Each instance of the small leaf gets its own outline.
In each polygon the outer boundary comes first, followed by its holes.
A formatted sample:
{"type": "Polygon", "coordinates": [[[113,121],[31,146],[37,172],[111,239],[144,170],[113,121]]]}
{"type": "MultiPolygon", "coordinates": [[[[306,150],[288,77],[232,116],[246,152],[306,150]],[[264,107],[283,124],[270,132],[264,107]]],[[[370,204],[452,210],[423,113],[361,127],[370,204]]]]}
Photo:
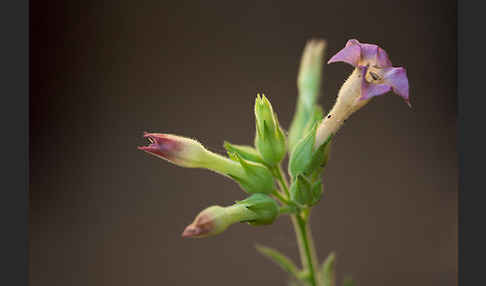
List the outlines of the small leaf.
{"type": "Polygon", "coordinates": [[[299,274],[300,272],[293,262],[287,257],[276,250],[271,248],[259,245],[256,245],[256,249],[263,255],[275,262],[278,265],[285,271],[289,273],[295,277],[295,278],[299,279],[299,274]]]}
{"type": "Polygon", "coordinates": [[[321,267],[321,273],[320,271],[322,285],[325,286],[335,286],[335,272],[334,268],[335,260],[335,256],[334,252],[331,252],[323,263],[321,267]]]}
{"type": "Polygon", "coordinates": [[[354,286],[355,284],[352,278],[350,277],[345,277],[344,279],[343,286],[354,286]]]}

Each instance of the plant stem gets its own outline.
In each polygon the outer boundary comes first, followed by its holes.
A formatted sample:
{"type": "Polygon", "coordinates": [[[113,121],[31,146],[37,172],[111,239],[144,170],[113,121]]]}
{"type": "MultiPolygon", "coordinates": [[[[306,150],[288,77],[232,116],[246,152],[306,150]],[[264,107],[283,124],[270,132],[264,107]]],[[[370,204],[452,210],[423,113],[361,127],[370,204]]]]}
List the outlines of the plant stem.
{"type": "Polygon", "coordinates": [[[287,198],[283,197],[283,194],[277,190],[275,190],[275,191],[271,193],[276,196],[283,204],[289,205],[290,203],[287,198]]]}
{"type": "Polygon", "coordinates": [[[275,174],[277,175],[277,179],[280,186],[284,191],[288,198],[290,198],[289,185],[289,184],[281,167],[281,165],[277,165],[279,166],[276,169],[275,174]]]}
{"type": "Polygon", "coordinates": [[[317,286],[316,272],[314,260],[315,255],[313,247],[311,247],[311,243],[310,230],[309,232],[307,221],[303,219],[300,215],[295,215],[297,221],[298,229],[295,230],[298,231],[298,235],[301,239],[303,246],[305,260],[305,264],[303,263],[305,265],[305,269],[308,270],[309,276],[309,281],[312,286],[317,286]]]}
{"type": "MultiPolygon", "coordinates": [[[[305,217],[301,216],[301,214],[292,214],[291,219],[296,235],[299,252],[303,269],[308,271],[309,275],[309,280],[312,286],[317,286],[316,269],[317,258],[312,236],[309,223],[310,209],[308,209],[305,217]]],[[[290,197],[289,188],[289,184],[286,178],[280,165],[278,167],[278,172],[274,172],[279,176],[277,178],[279,183],[284,190],[289,199],[290,197]]]]}

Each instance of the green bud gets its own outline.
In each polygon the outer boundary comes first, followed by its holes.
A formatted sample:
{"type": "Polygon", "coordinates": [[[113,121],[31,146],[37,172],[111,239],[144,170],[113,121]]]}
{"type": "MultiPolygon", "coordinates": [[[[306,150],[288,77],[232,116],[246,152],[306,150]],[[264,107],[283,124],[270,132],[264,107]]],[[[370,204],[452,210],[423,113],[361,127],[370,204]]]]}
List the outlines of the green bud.
{"type": "Polygon", "coordinates": [[[299,91],[299,95],[306,106],[312,106],[316,102],[319,92],[320,87],[324,53],[326,46],[326,41],[319,39],[313,39],[308,41],[304,49],[300,64],[300,68],[297,80],[297,84],[299,91]]]}
{"type": "Polygon", "coordinates": [[[235,223],[234,219],[229,216],[226,208],[219,206],[210,206],[199,213],[191,224],[187,226],[182,234],[183,237],[204,237],[218,234],[222,232],[228,228],[232,223],[235,223]]]}
{"type": "Polygon", "coordinates": [[[250,161],[259,163],[264,164],[264,162],[259,152],[254,148],[250,146],[244,145],[235,145],[225,141],[224,144],[224,148],[226,149],[228,154],[235,153],[237,154],[244,159],[250,161]]]}
{"type": "Polygon", "coordinates": [[[254,217],[245,221],[253,225],[267,225],[273,223],[279,214],[279,206],[276,201],[269,196],[261,193],[257,193],[252,195],[246,199],[235,204],[239,205],[243,205],[249,210],[254,213],[254,217]]]}
{"type": "Polygon", "coordinates": [[[298,74],[297,83],[299,94],[295,114],[289,129],[288,142],[289,150],[292,150],[301,138],[307,133],[304,129],[312,120],[314,110],[320,91],[323,61],[326,45],[326,41],[319,39],[313,39],[308,41],[304,49],[300,65],[300,69],[298,74]]]}
{"type": "Polygon", "coordinates": [[[307,178],[300,174],[299,174],[292,184],[290,191],[292,201],[293,201],[301,205],[310,207],[318,203],[322,195],[322,182],[319,180],[313,183],[307,178]]]}
{"type": "Polygon", "coordinates": [[[313,110],[307,123],[303,129],[303,133],[304,135],[311,131],[312,129],[315,125],[320,123],[324,117],[324,112],[323,108],[319,105],[315,105],[313,108],[313,110]]]}
{"type": "Polygon", "coordinates": [[[273,176],[270,170],[265,166],[261,164],[243,159],[238,153],[229,153],[231,159],[235,161],[240,163],[244,171],[242,175],[234,175],[230,174],[231,177],[239,183],[242,188],[251,194],[258,193],[263,193],[270,194],[275,189],[275,185],[273,176]]]}
{"type": "Polygon", "coordinates": [[[149,139],[150,145],[138,148],[156,156],[183,167],[198,168],[204,168],[235,179],[246,192],[251,193],[270,193],[275,189],[272,173],[262,164],[245,160],[245,157],[257,160],[259,156],[257,151],[250,147],[233,146],[228,143],[224,145],[229,150],[235,150],[231,159],[212,152],[208,150],[201,144],[195,140],[179,136],[167,134],[162,134],[146,133],[145,136],[149,139]]]}
{"type": "Polygon", "coordinates": [[[315,143],[315,139],[317,124],[314,124],[314,127],[307,133],[305,137],[298,142],[290,156],[289,165],[289,172],[292,178],[296,178],[296,176],[300,174],[308,175],[313,175],[317,172],[320,172],[327,162],[328,158],[331,137],[323,144],[316,150],[314,150],[315,143]]]}
{"type": "Polygon", "coordinates": [[[285,136],[278,122],[277,118],[269,101],[264,95],[260,96],[258,93],[255,104],[256,130],[255,145],[265,163],[271,166],[275,166],[284,158],[286,151],[286,141],[285,136]]]}
{"type": "Polygon", "coordinates": [[[252,225],[264,225],[271,224],[278,216],[279,212],[277,203],[269,196],[262,194],[254,194],[246,199],[228,207],[214,206],[209,207],[199,213],[193,222],[187,226],[182,234],[183,237],[205,237],[219,234],[225,230],[231,225],[240,222],[246,222],[252,225]]]}

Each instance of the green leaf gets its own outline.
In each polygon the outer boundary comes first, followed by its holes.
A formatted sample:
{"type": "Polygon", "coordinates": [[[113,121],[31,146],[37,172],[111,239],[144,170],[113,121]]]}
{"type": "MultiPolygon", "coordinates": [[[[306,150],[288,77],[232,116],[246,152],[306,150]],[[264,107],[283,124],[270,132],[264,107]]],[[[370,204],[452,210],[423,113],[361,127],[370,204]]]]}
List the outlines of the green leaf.
{"type": "Polygon", "coordinates": [[[331,252],[321,266],[320,275],[321,282],[323,286],[335,286],[335,266],[334,268],[335,262],[335,253],[331,252]]]}
{"type": "Polygon", "coordinates": [[[355,284],[352,278],[350,277],[345,277],[344,279],[343,286],[354,286],[355,284]]]}
{"type": "Polygon", "coordinates": [[[293,276],[298,279],[300,279],[299,276],[300,271],[290,259],[276,250],[271,248],[260,245],[256,245],[256,248],[260,253],[268,258],[274,262],[284,270],[293,276]]]}

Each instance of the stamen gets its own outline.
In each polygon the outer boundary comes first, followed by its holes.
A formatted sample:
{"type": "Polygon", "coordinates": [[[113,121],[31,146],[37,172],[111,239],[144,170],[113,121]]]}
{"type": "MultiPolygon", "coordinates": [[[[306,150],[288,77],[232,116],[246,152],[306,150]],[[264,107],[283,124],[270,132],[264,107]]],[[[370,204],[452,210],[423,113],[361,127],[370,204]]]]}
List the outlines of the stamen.
{"type": "Polygon", "coordinates": [[[375,73],[371,71],[369,72],[371,76],[375,81],[380,79],[380,77],[375,73]]]}

